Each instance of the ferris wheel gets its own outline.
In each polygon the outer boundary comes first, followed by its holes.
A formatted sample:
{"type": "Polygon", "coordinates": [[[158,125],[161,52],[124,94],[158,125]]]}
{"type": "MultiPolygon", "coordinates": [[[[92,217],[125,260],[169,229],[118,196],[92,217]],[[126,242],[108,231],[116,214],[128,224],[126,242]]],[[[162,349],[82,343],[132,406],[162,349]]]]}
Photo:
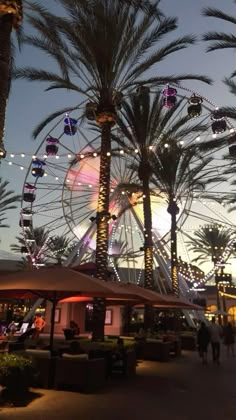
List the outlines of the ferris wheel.
{"type": "MultiPolygon", "coordinates": [[[[76,244],[66,263],[68,265],[77,265],[85,261],[94,260],[96,241],[96,211],[99,181],[100,149],[100,135],[84,117],[85,103],[79,105],[77,110],[67,114],[59,120],[43,139],[32,157],[24,181],[21,204],[20,223],[25,244],[21,251],[26,253],[36,267],[44,264],[45,251],[50,237],[64,236],[76,244]],[[36,246],[34,227],[44,227],[50,234],[41,247],[36,246]]],[[[109,245],[109,257],[110,265],[118,279],[138,283],[142,283],[144,262],[143,253],[144,224],[143,215],[143,195],[136,191],[131,191],[125,186],[135,180],[135,175],[129,167],[137,150],[113,148],[111,163],[110,200],[109,245]]],[[[199,123],[206,126],[202,133],[193,132],[185,141],[189,144],[200,141],[207,141],[218,135],[226,136],[235,129],[215,105],[202,96],[186,88],[166,86],[163,90],[163,112],[181,102],[169,123],[170,125],[187,114],[191,117],[189,121],[194,126],[199,123]]],[[[186,194],[182,198],[178,220],[178,254],[190,264],[191,260],[187,245],[189,233],[205,223],[232,223],[227,219],[222,208],[222,215],[209,200],[205,200],[199,195],[186,194]]],[[[168,214],[165,195],[156,194],[152,196],[153,233],[156,281],[161,292],[165,292],[165,283],[170,281],[170,219],[168,214]]],[[[181,287],[184,294],[188,288],[183,275],[181,275],[181,287]]],[[[221,169],[221,157],[218,157],[214,164],[221,169]]],[[[232,154],[235,146],[232,142],[229,146],[232,154]]],[[[189,276],[193,283],[197,278],[189,276]]],[[[211,193],[212,187],[205,193],[211,193]]]]}

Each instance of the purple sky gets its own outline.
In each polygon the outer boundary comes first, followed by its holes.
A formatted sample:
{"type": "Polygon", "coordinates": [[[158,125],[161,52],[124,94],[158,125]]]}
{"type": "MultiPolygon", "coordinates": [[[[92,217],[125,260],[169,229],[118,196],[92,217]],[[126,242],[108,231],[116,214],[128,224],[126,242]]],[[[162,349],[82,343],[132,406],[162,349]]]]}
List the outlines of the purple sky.
{"type": "MultiPolygon", "coordinates": [[[[205,53],[206,44],[200,41],[201,35],[208,30],[217,30],[230,32],[232,25],[223,25],[213,19],[201,17],[201,9],[206,6],[220,7],[230,14],[236,15],[236,5],[229,0],[226,4],[218,0],[163,0],[161,4],[165,13],[170,16],[179,16],[179,29],[171,35],[170,39],[186,34],[196,34],[199,38],[199,44],[172,56],[161,64],[158,68],[153,69],[153,74],[162,74],[197,73],[206,74],[215,80],[214,85],[210,87],[194,82],[189,82],[186,86],[201,93],[218,106],[235,104],[235,98],[227,90],[221,81],[223,77],[229,75],[235,68],[235,52],[231,50],[215,53],[205,53]]],[[[5,143],[8,154],[15,152],[34,153],[40,140],[33,141],[31,137],[32,130],[41,119],[53,110],[68,105],[80,102],[76,96],[63,92],[43,92],[43,84],[31,83],[23,81],[15,81],[13,85],[7,111],[5,143]]],[[[48,58],[32,49],[27,47],[21,54],[17,54],[16,61],[18,66],[28,65],[50,69],[51,65],[48,58]]],[[[10,186],[17,193],[21,193],[26,171],[13,165],[9,166],[6,161],[1,166],[1,176],[10,181],[10,186]]],[[[9,223],[12,228],[1,231],[1,249],[9,250],[9,244],[13,243],[15,237],[19,232],[19,208],[15,211],[9,212],[9,223]]],[[[23,158],[18,158],[17,163],[27,166],[23,158]]],[[[48,0],[40,0],[42,5],[48,6],[48,0]]],[[[54,3],[50,3],[55,7],[54,3]]]]}

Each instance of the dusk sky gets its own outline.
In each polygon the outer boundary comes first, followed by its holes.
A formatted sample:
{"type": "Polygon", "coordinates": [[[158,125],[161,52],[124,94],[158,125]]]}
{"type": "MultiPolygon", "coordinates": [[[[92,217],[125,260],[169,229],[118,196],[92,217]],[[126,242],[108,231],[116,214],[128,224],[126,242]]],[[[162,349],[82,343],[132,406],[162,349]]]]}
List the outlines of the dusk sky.
{"type": "MultiPolygon", "coordinates": [[[[229,24],[222,25],[222,23],[212,18],[201,17],[201,11],[203,7],[209,6],[221,8],[228,13],[234,15],[236,14],[236,6],[233,1],[223,2],[219,0],[162,0],[161,7],[168,16],[179,16],[179,29],[171,34],[170,39],[187,34],[195,34],[199,39],[198,44],[178,53],[174,54],[169,58],[153,69],[152,74],[169,74],[192,73],[209,75],[215,81],[211,87],[197,82],[189,82],[184,85],[206,97],[218,106],[235,104],[235,97],[228,92],[222,81],[224,77],[230,75],[235,69],[235,51],[231,50],[209,53],[205,52],[207,45],[200,40],[203,33],[209,30],[225,31],[229,33],[236,28],[229,24]]],[[[83,98],[64,92],[44,92],[44,84],[17,81],[13,83],[7,110],[7,115],[5,141],[5,146],[8,152],[8,159],[10,154],[19,152],[33,155],[39,143],[43,139],[43,135],[37,140],[32,140],[31,134],[37,123],[50,113],[59,108],[66,106],[70,107],[79,102],[83,98]]],[[[0,169],[2,178],[10,181],[10,188],[21,195],[27,167],[30,163],[30,157],[11,159],[26,169],[22,170],[14,165],[9,166],[8,162],[3,161],[0,169]]],[[[51,62],[46,56],[31,48],[24,48],[21,53],[17,53],[16,62],[18,68],[27,65],[43,68],[51,69],[51,62]]],[[[8,224],[12,225],[10,229],[1,230],[1,249],[9,251],[9,244],[14,243],[15,237],[19,232],[19,206],[17,210],[9,212],[8,224]]],[[[56,10],[56,6],[53,0],[41,0],[40,3],[46,7],[49,3],[56,10]]],[[[26,25],[25,30],[29,30],[26,25]]]]}

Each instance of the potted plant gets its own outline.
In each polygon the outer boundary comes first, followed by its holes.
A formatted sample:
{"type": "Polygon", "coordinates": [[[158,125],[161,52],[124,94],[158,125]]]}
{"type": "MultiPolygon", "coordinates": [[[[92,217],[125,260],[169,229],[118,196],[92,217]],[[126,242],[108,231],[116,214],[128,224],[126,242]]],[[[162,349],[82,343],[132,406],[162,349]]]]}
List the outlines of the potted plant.
{"type": "Polygon", "coordinates": [[[0,384],[5,387],[4,394],[7,398],[11,400],[20,399],[28,393],[33,371],[32,366],[32,362],[29,358],[19,355],[12,353],[5,353],[0,355],[0,384]]]}

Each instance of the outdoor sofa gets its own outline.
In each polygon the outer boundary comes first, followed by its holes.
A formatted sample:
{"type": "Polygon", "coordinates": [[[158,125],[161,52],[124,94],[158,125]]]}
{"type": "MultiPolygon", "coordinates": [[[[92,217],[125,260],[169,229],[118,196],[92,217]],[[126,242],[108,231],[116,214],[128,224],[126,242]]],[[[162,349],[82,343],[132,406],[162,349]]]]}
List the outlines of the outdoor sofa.
{"type": "Polygon", "coordinates": [[[55,360],[54,356],[51,360],[51,354],[49,350],[31,349],[26,349],[25,354],[31,358],[33,363],[33,367],[36,373],[34,384],[35,386],[44,388],[48,388],[50,385],[53,386],[53,384],[50,384],[50,378],[52,374],[52,369],[56,368],[55,367],[55,360]]]}
{"type": "Polygon", "coordinates": [[[82,392],[88,393],[96,391],[103,387],[105,382],[105,358],[99,358],[90,360],[87,355],[82,354],[76,355],[67,354],[63,354],[62,357],[58,357],[56,360],[55,368],[54,385],[56,389],[64,388],[66,387],[73,388],[82,392]]]}
{"type": "Polygon", "coordinates": [[[138,356],[140,359],[149,360],[160,361],[164,362],[169,361],[170,357],[171,346],[171,342],[165,342],[155,339],[147,339],[145,340],[139,341],[137,344],[137,352],[138,356]]]}

